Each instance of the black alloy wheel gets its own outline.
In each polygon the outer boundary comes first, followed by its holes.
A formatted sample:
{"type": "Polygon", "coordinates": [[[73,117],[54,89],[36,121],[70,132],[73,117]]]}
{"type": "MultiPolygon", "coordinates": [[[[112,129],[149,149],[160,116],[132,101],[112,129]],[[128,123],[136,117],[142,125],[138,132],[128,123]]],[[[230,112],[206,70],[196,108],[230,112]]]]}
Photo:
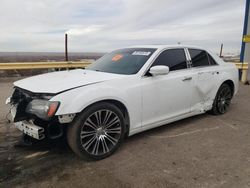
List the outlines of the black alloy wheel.
{"type": "Polygon", "coordinates": [[[112,104],[103,102],[92,106],[85,110],[80,114],[75,122],[69,127],[67,135],[68,142],[73,151],[79,155],[79,156],[91,159],[102,159],[112,154],[120,145],[124,138],[125,127],[124,124],[124,118],[121,110],[112,104]]]}
{"type": "Polygon", "coordinates": [[[212,112],[215,114],[225,114],[223,113],[227,112],[231,102],[233,94],[231,89],[229,85],[225,83],[219,88],[219,89],[216,96],[213,106],[212,112]]]}

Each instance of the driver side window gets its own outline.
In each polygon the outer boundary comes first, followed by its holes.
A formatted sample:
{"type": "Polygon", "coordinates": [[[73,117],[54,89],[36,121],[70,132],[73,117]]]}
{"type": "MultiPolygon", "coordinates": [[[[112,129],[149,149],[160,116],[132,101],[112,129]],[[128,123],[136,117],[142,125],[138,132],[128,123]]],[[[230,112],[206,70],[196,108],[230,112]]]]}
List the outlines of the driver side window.
{"type": "Polygon", "coordinates": [[[184,49],[168,49],[170,50],[166,50],[160,54],[152,65],[152,66],[163,65],[168,66],[170,70],[171,71],[185,69],[187,68],[187,65],[185,53],[184,49]]]}

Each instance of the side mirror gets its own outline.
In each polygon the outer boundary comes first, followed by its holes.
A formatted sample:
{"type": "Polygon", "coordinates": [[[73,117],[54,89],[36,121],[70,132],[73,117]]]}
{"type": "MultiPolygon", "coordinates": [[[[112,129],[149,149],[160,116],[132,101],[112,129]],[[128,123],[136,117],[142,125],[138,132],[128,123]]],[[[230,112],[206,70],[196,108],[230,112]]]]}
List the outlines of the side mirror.
{"type": "Polygon", "coordinates": [[[153,75],[153,76],[162,75],[167,75],[169,72],[169,67],[168,66],[160,65],[158,66],[154,66],[150,68],[149,73],[153,75]]]}

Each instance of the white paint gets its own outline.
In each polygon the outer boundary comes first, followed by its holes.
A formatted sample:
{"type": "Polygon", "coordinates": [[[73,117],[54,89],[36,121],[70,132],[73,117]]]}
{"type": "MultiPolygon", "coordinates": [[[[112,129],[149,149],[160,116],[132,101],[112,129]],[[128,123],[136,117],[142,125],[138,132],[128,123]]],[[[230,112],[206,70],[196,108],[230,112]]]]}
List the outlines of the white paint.
{"type": "Polygon", "coordinates": [[[90,84],[101,82],[118,78],[123,77],[125,77],[123,75],[111,74],[85,70],[81,69],[77,69],[77,70],[68,71],[64,71],[48,73],[35,76],[18,81],[14,83],[14,85],[25,89],[35,93],[57,93],[72,88],[90,84]]]}
{"type": "Polygon", "coordinates": [[[155,66],[151,67],[149,73],[153,75],[151,76],[165,75],[169,73],[169,67],[167,66],[157,65],[159,66],[155,66]]]}

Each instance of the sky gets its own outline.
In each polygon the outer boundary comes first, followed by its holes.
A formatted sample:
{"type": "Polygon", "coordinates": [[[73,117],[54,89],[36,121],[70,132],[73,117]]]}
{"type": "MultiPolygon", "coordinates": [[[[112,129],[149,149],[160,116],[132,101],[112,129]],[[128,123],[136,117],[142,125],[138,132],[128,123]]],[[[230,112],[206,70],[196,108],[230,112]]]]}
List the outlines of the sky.
{"type": "Polygon", "coordinates": [[[243,26],[245,5],[245,0],[184,0],[180,1],[172,0],[0,0],[0,51],[5,52],[64,52],[64,36],[67,32],[69,40],[69,52],[107,52],[119,48],[136,45],[149,44],[176,44],[179,42],[182,44],[201,46],[218,53],[220,48],[220,44],[224,42],[224,49],[225,53],[239,53],[241,42],[243,26]]]}

